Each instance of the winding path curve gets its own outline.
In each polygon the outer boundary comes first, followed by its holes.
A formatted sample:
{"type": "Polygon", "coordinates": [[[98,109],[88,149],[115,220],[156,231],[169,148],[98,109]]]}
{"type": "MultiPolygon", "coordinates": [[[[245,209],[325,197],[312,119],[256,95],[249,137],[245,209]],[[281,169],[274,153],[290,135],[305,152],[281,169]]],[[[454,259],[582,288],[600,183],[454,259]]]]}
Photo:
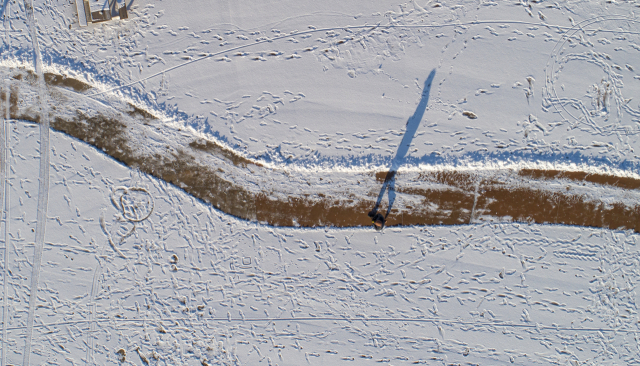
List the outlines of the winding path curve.
{"type": "MultiPolygon", "coordinates": [[[[72,116],[62,111],[77,110],[78,95],[82,95],[86,104],[92,87],[61,75],[43,74],[51,89],[57,90],[55,102],[58,107],[53,113],[51,127],[91,144],[124,164],[176,185],[196,197],[233,216],[276,226],[316,227],[321,226],[349,227],[370,225],[368,213],[374,206],[388,172],[318,172],[265,166],[260,162],[247,159],[212,141],[197,139],[183,131],[173,131],[149,113],[120,100],[93,102],[91,114],[76,113],[72,116]],[[144,145],[138,141],[144,137],[144,145]]],[[[389,211],[387,226],[414,225],[459,225],[485,221],[509,221],[587,226],[640,231],[640,179],[622,174],[596,174],[585,171],[570,171],[513,167],[490,169],[464,169],[454,170],[435,167],[428,171],[398,170],[395,192],[399,197],[389,211]]],[[[11,118],[38,122],[36,113],[27,102],[17,104],[18,96],[12,95],[11,118]]],[[[34,88],[39,76],[16,70],[14,94],[20,89],[34,88]]],[[[389,202],[381,202],[380,208],[387,211],[389,202]]]]}

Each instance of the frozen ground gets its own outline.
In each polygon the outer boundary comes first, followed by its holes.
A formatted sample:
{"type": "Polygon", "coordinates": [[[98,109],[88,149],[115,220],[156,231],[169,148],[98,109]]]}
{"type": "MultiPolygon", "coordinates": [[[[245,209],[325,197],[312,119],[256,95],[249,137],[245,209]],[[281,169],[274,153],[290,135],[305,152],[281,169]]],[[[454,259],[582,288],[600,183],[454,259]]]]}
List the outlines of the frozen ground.
{"type": "MultiPolygon", "coordinates": [[[[562,1],[495,2],[377,1],[129,1],[129,20],[78,28],[74,1],[0,1],[2,100],[2,288],[2,364],[292,365],[334,363],[369,364],[632,364],[640,358],[637,331],[638,234],[631,231],[515,223],[479,223],[467,225],[387,228],[382,234],[367,228],[276,228],[238,219],[197,200],[174,186],[131,169],[83,142],[46,128],[60,124],[60,118],[107,116],[122,119],[131,156],[170,157],[196,139],[221,145],[264,170],[233,166],[217,156],[196,155],[198,163],[221,171],[224,178],[245,189],[285,197],[301,193],[346,199],[381,189],[374,179],[360,190],[360,178],[399,167],[398,186],[426,187],[410,178],[435,169],[476,170],[536,168],[587,171],[637,180],[640,121],[640,44],[636,2],[562,1]],[[57,89],[45,83],[45,73],[68,75],[90,86],[85,90],[57,89]],[[155,114],[156,120],[128,115],[130,104],[155,114]],[[39,120],[40,126],[17,119],[39,120]],[[8,95],[21,96],[13,105],[8,95]]],[[[636,190],[573,184],[570,188],[602,202],[620,202],[638,211],[636,190]]],[[[411,198],[399,194],[395,207],[406,207],[411,198]]],[[[548,189],[563,190],[563,181],[548,189]]]]}

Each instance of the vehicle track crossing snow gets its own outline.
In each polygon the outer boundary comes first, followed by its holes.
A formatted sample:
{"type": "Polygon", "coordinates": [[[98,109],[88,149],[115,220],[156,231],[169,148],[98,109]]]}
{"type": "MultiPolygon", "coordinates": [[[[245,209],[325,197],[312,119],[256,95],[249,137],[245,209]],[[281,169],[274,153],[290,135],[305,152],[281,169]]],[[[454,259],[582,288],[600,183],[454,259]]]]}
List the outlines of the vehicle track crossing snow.
{"type": "Polygon", "coordinates": [[[33,47],[35,71],[37,75],[40,125],[40,158],[37,218],[35,233],[35,242],[29,301],[29,305],[23,362],[24,366],[30,366],[31,345],[37,298],[46,224],[47,216],[49,188],[49,166],[50,162],[49,151],[49,130],[50,126],[48,112],[48,105],[46,95],[46,88],[43,71],[42,58],[38,42],[38,33],[36,25],[32,0],[24,0],[27,21],[33,47]]]}
{"type": "Polygon", "coordinates": [[[2,196],[2,218],[4,233],[3,242],[4,240],[4,263],[2,263],[3,271],[3,297],[2,328],[2,353],[1,366],[6,365],[7,344],[8,304],[8,295],[9,255],[9,243],[10,237],[9,233],[10,203],[10,198],[8,180],[9,168],[10,166],[7,151],[9,147],[10,139],[10,121],[9,104],[10,99],[8,90],[2,93],[3,98],[0,98],[0,113],[2,113],[2,125],[0,128],[0,180],[1,184],[0,193],[2,196]]]}
{"type": "MultiPolygon", "coordinates": [[[[8,293],[9,255],[8,244],[10,239],[9,230],[9,220],[10,214],[9,210],[10,204],[9,187],[7,183],[9,168],[8,156],[7,151],[9,147],[10,139],[10,126],[9,122],[10,118],[10,90],[4,90],[4,100],[0,98],[0,108],[1,118],[3,122],[0,128],[0,172],[2,203],[1,209],[4,232],[4,263],[2,264],[3,270],[3,291],[2,332],[2,355],[0,361],[0,366],[7,365],[7,345],[8,301],[8,293]]],[[[7,25],[7,18],[5,14],[10,5],[8,0],[3,3],[0,14],[3,18],[3,24],[5,31],[5,42],[11,42],[9,35],[8,37],[9,28],[7,25]]]]}

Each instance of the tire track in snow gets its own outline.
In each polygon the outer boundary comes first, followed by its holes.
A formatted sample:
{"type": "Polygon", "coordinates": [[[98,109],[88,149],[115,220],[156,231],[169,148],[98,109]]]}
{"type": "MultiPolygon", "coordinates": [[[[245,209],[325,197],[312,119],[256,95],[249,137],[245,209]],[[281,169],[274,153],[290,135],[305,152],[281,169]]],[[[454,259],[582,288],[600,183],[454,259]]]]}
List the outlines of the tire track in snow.
{"type": "Polygon", "coordinates": [[[45,234],[47,209],[48,208],[49,170],[50,159],[49,154],[49,127],[50,127],[46,97],[46,92],[41,55],[38,42],[36,24],[33,9],[33,4],[32,0],[24,0],[24,4],[29,31],[34,51],[35,72],[38,77],[38,90],[40,126],[40,159],[38,200],[37,209],[37,220],[35,232],[35,240],[28,313],[27,326],[23,359],[23,366],[30,366],[31,345],[37,298],[37,292],[38,288],[45,234]]]}
{"type": "Polygon", "coordinates": [[[94,360],[94,350],[95,338],[94,333],[96,332],[97,322],[98,322],[95,318],[95,314],[97,310],[97,305],[95,301],[95,296],[98,290],[98,277],[102,275],[103,268],[102,259],[101,259],[104,254],[106,244],[104,244],[101,250],[98,260],[98,265],[94,273],[91,287],[89,304],[90,313],[88,321],[89,323],[89,331],[87,334],[87,348],[85,364],[95,364],[94,360]]]}
{"type": "Polygon", "coordinates": [[[10,102],[9,91],[2,91],[2,98],[0,98],[0,111],[2,111],[2,117],[3,123],[0,129],[0,181],[1,183],[0,194],[2,194],[2,216],[4,224],[4,252],[3,275],[3,306],[2,329],[2,355],[1,366],[6,365],[7,344],[8,302],[7,293],[8,295],[8,288],[9,244],[10,237],[9,234],[9,219],[10,215],[9,208],[10,207],[8,177],[9,165],[7,152],[10,141],[9,137],[10,133],[10,102]]]}
{"type": "MultiPolygon", "coordinates": [[[[0,128],[0,174],[2,202],[2,218],[4,222],[4,252],[3,275],[3,301],[2,324],[2,357],[0,360],[0,366],[5,366],[7,363],[7,344],[8,302],[7,294],[8,290],[9,242],[10,238],[9,233],[10,202],[9,197],[8,173],[9,169],[8,156],[7,151],[9,147],[10,139],[10,90],[4,90],[4,98],[0,98],[0,111],[2,115],[3,124],[0,128]]],[[[10,45],[9,28],[6,23],[8,18],[5,14],[9,6],[9,1],[5,0],[0,14],[3,18],[3,26],[5,30],[5,44],[10,45]]]]}

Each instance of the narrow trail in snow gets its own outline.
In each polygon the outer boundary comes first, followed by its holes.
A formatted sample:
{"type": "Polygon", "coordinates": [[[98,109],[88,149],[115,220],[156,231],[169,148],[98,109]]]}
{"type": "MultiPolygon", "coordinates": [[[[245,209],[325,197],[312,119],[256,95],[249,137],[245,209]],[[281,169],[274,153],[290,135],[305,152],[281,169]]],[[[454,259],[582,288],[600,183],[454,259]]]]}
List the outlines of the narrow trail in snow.
{"type": "Polygon", "coordinates": [[[4,254],[3,273],[3,297],[2,338],[2,353],[1,366],[6,365],[7,343],[8,307],[8,295],[9,256],[9,243],[10,237],[9,233],[10,201],[8,178],[10,164],[9,163],[7,151],[9,147],[10,139],[10,114],[9,110],[10,102],[10,96],[8,91],[2,90],[0,93],[0,113],[2,113],[2,125],[0,128],[0,180],[1,184],[0,193],[2,196],[2,221],[4,224],[4,246],[3,250],[4,254]]]}
{"type": "Polygon", "coordinates": [[[98,277],[102,275],[103,265],[102,257],[104,254],[106,244],[102,247],[99,258],[98,256],[98,266],[94,272],[92,282],[89,302],[90,312],[88,321],[89,323],[89,331],[86,337],[87,341],[86,364],[95,364],[94,354],[95,338],[95,332],[97,327],[97,323],[95,316],[97,309],[97,305],[95,301],[95,297],[98,291],[98,284],[99,282],[98,277]]]}
{"type": "MultiPolygon", "coordinates": [[[[2,357],[0,360],[0,366],[5,366],[7,363],[7,351],[8,321],[8,299],[7,295],[9,290],[8,284],[9,266],[9,243],[10,237],[9,232],[10,204],[10,200],[8,179],[10,166],[7,152],[9,148],[10,138],[10,99],[10,90],[2,90],[0,93],[0,110],[2,122],[0,129],[0,180],[1,184],[0,193],[2,196],[2,218],[4,233],[4,263],[2,263],[3,271],[3,291],[2,332],[2,357]]],[[[5,30],[5,42],[11,42],[11,38],[8,36],[9,28],[7,25],[8,21],[6,14],[7,9],[10,5],[8,0],[5,0],[0,15],[3,19],[3,26],[5,30]]]]}
{"type": "Polygon", "coordinates": [[[38,40],[32,0],[24,0],[27,22],[34,50],[35,73],[39,76],[37,89],[39,102],[40,142],[40,159],[37,216],[32,274],[31,279],[27,325],[23,362],[23,366],[30,366],[31,345],[37,298],[46,224],[46,218],[48,209],[49,171],[50,160],[49,153],[49,142],[50,126],[42,61],[38,40]]]}
{"type": "MultiPolygon", "coordinates": [[[[2,342],[2,357],[0,360],[0,366],[5,366],[7,363],[7,357],[8,315],[8,299],[7,295],[9,290],[8,284],[9,266],[9,246],[10,234],[9,236],[10,201],[9,186],[8,181],[10,164],[8,158],[8,152],[10,141],[10,106],[11,102],[10,90],[3,90],[0,96],[0,109],[1,117],[3,122],[0,128],[0,176],[1,184],[0,193],[2,196],[2,217],[4,232],[4,247],[3,280],[2,342]]],[[[5,0],[0,15],[3,19],[3,26],[5,30],[5,42],[11,43],[11,39],[9,36],[8,17],[6,14],[7,9],[10,5],[8,0],[5,0]]]]}

